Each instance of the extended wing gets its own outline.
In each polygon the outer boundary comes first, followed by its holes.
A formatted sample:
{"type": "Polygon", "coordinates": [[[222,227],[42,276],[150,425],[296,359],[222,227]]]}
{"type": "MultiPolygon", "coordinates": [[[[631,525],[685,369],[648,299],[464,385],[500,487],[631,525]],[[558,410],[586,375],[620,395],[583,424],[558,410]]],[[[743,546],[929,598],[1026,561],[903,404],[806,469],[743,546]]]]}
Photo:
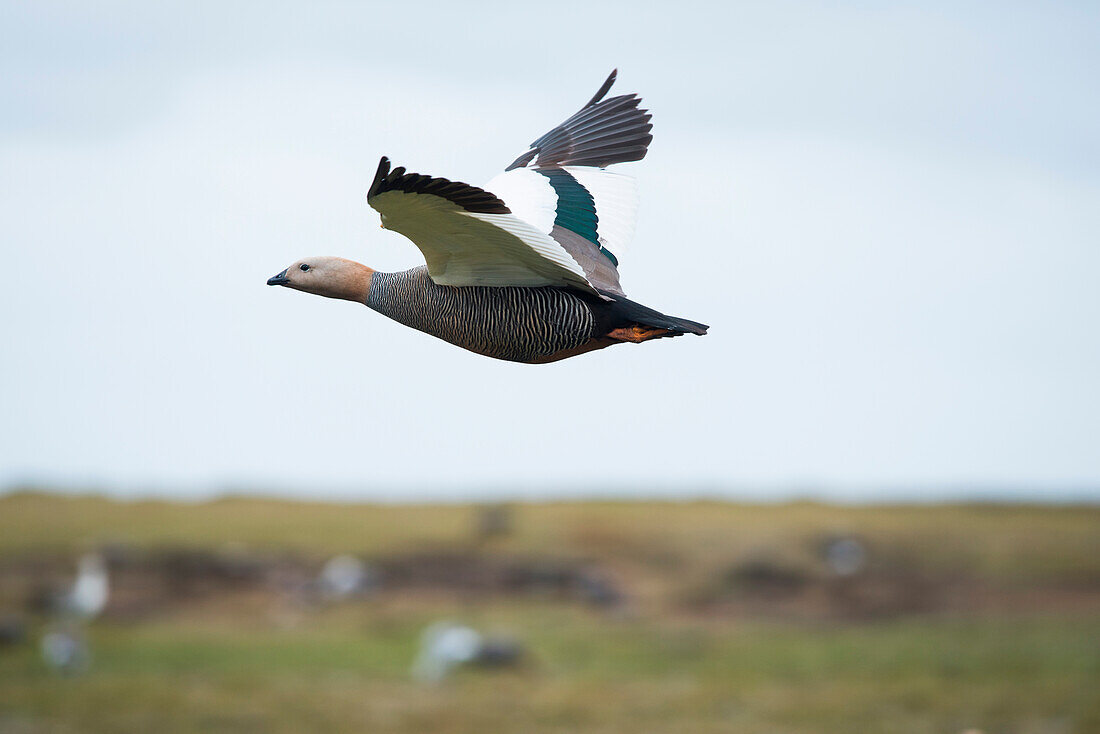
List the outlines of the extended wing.
{"type": "Polygon", "coordinates": [[[439,284],[459,286],[565,286],[602,294],[623,295],[613,251],[625,245],[633,235],[637,198],[633,178],[606,166],[643,159],[652,138],[649,112],[639,108],[640,98],[633,94],[604,99],[618,75],[614,70],[594,96],[576,113],[537,140],[484,190],[464,183],[407,172],[401,167],[391,170],[389,160],[383,156],[368,194],[368,203],[381,214],[383,226],[406,235],[423,253],[432,279],[439,284]]]}
{"type": "Polygon", "coordinates": [[[566,286],[596,293],[579,263],[558,241],[512,213],[506,204],[492,193],[464,183],[407,172],[401,166],[391,171],[389,159],[383,156],[368,193],[367,202],[380,213],[383,227],[402,233],[415,243],[424,255],[432,281],[443,285],[460,286],[566,286]]]}
{"type": "Polygon", "coordinates": [[[633,94],[603,99],[618,76],[614,70],[590,101],[575,114],[538,139],[501,174],[486,186],[503,200],[512,212],[559,242],[582,267],[589,282],[601,290],[621,295],[615,252],[625,246],[633,236],[637,204],[637,195],[633,177],[618,171],[608,170],[608,166],[640,160],[645,156],[652,137],[651,115],[639,106],[641,99],[633,94]]]}

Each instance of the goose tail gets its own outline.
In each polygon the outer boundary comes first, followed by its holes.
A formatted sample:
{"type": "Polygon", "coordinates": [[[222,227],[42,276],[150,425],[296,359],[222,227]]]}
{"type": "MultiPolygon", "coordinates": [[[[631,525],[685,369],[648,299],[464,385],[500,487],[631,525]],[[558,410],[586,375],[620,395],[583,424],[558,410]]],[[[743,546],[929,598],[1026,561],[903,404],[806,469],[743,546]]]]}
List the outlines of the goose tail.
{"type": "Polygon", "coordinates": [[[709,325],[680,317],[670,316],[638,303],[616,295],[613,302],[609,304],[617,326],[607,333],[613,338],[634,341],[644,341],[656,338],[680,336],[684,334],[707,335],[709,325]]]}

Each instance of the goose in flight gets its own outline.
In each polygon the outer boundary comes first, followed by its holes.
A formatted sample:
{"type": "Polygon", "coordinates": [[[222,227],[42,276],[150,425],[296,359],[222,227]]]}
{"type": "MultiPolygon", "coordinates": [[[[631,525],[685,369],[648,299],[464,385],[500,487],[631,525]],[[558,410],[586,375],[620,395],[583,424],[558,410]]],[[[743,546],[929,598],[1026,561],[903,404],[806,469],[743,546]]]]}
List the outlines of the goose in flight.
{"type": "Polygon", "coordinates": [[[626,298],[619,281],[615,254],[633,235],[636,199],[633,177],[609,166],[642,160],[652,139],[649,112],[639,108],[640,98],[632,94],[605,98],[618,74],[614,70],[597,92],[579,111],[541,137],[483,189],[461,182],[409,172],[382,157],[367,195],[367,203],[380,213],[383,227],[403,234],[421,250],[427,265],[388,274],[340,257],[316,257],[299,260],[266,282],[323,296],[360,302],[394,320],[484,356],[524,363],[548,363],[617,344],[708,332],[706,325],[661,313],[626,298]]]}

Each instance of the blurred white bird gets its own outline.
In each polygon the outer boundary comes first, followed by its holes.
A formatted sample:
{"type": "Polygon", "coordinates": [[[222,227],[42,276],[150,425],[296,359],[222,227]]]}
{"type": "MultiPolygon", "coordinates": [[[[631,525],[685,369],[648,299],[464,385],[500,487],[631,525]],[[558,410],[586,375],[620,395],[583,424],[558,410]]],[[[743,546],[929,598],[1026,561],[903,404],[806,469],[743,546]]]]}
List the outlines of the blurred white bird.
{"type": "Polygon", "coordinates": [[[60,605],[62,614],[84,620],[93,619],[101,613],[107,604],[109,594],[108,575],[105,562],[99,554],[89,553],[79,559],[77,577],[69,591],[63,595],[60,605]]]}
{"type": "Polygon", "coordinates": [[[89,655],[87,645],[79,632],[72,629],[60,628],[48,632],[43,636],[40,646],[42,657],[47,666],[58,672],[66,674],[77,674],[87,669],[89,662],[89,655]]]}
{"type": "Polygon", "coordinates": [[[318,580],[318,585],[323,596],[331,600],[337,600],[346,598],[355,594],[368,592],[374,583],[374,575],[371,568],[360,559],[349,555],[339,555],[329,560],[324,566],[318,580]]]}
{"type": "Polygon", "coordinates": [[[469,627],[450,622],[438,622],[428,627],[422,635],[420,653],[413,667],[413,675],[419,680],[426,682],[437,682],[442,680],[457,666],[473,661],[477,656],[482,644],[482,635],[469,627]]]}
{"type": "Polygon", "coordinates": [[[516,639],[509,637],[487,637],[469,627],[451,622],[439,622],[428,627],[423,634],[420,653],[413,667],[413,674],[418,680],[435,683],[442,680],[457,667],[467,665],[494,668],[514,666],[523,658],[524,648],[516,639]]]}

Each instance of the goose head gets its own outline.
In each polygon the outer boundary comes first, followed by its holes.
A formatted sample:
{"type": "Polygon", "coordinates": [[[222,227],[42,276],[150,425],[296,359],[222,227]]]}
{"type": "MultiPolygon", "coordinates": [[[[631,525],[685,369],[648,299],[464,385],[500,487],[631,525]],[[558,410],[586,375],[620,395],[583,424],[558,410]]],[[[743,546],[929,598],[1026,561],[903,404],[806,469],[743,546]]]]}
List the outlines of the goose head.
{"type": "Polygon", "coordinates": [[[339,257],[319,256],[297,261],[276,275],[267,280],[267,284],[273,286],[283,286],[293,289],[322,296],[360,302],[365,302],[370,289],[371,279],[374,272],[371,268],[356,262],[339,257]]]}

